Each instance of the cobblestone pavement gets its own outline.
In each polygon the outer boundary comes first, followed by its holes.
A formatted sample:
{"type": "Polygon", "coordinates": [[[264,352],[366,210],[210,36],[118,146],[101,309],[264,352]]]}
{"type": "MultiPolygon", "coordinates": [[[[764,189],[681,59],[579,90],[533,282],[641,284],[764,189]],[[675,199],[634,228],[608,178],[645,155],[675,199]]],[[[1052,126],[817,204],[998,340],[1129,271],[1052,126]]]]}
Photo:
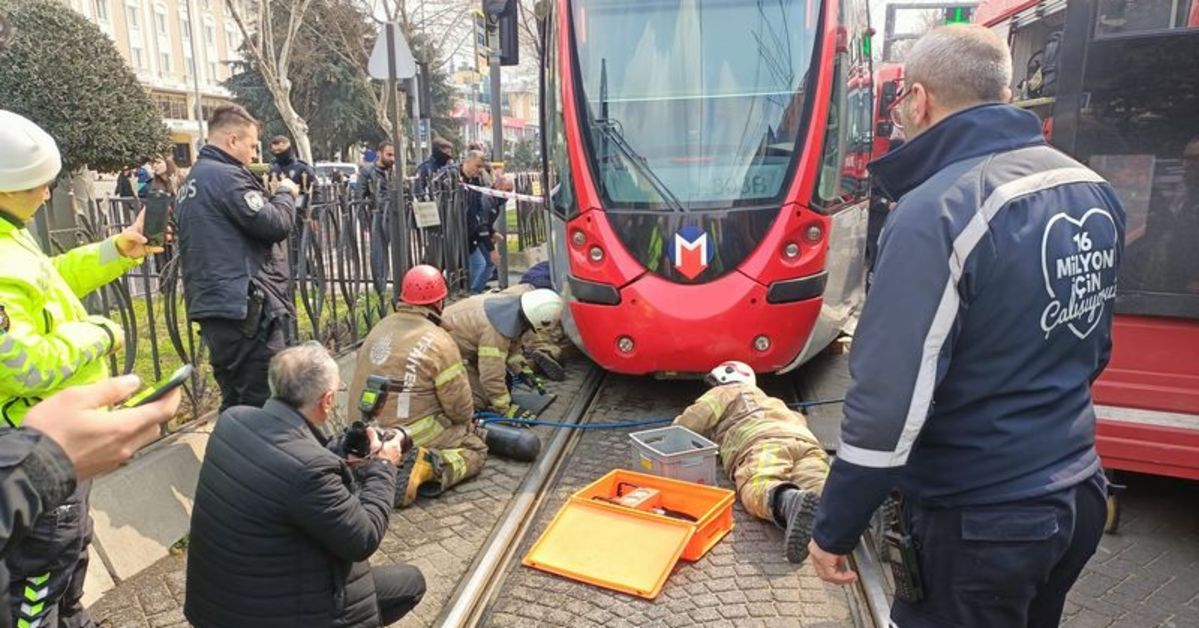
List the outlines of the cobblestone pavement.
{"type": "MultiPolygon", "coordinates": [[[[373,566],[404,562],[418,566],[425,576],[428,588],[422,604],[395,626],[405,627],[432,626],[458,584],[485,543],[492,528],[504,512],[531,465],[491,457],[478,478],[459,486],[436,499],[419,501],[412,507],[394,513],[379,551],[370,559],[373,566]]],[[[160,561],[142,573],[119,584],[89,609],[93,617],[108,628],[131,628],[185,626],[182,610],[185,576],[185,557],[171,556],[160,561]]],[[[554,420],[569,407],[578,392],[588,367],[584,360],[576,359],[569,365],[567,382],[547,382],[547,388],[559,396],[543,414],[543,418],[554,420]]],[[[539,428],[543,444],[549,436],[549,428],[539,428]]]]}
{"type": "MultiPolygon", "coordinates": [[[[738,504],[735,509],[735,529],[697,563],[680,563],[655,601],[648,601],[571,581],[517,564],[511,566],[482,624],[489,626],[610,626],[764,626],[768,625],[853,626],[851,591],[823,584],[807,566],[799,567],[789,564],[782,555],[782,533],[778,529],[745,513],[738,504]]],[[[563,466],[563,472],[552,489],[515,558],[522,558],[569,495],[614,468],[631,466],[627,432],[622,430],[585,431],[563,466]]],[[[699,383],[657,381],[610,376],[589,418],[594,423],[674,416],[704,390],[699,383]]]]}
{"type": "Polygon", "coordinates": [[[1127,473],[1116,480],[1129,487],[1122,497],[1122,520],[1118,533],[1105,535],[1098,552],[1090,562],[1068,598],[1063,625],[1068,628],[1199,628],[1199,483],[1127,473]]]}

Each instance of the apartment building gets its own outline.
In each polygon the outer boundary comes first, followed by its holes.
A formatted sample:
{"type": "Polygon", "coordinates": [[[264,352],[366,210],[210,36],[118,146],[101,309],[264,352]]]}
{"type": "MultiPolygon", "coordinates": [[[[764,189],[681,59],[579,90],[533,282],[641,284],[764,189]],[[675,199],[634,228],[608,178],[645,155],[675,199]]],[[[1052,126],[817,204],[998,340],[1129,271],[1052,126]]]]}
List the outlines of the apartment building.
{"type": "Polygon", "coordinates": [[[94,23],[111,38],[158,108],[171,134],[176,163],[186,166],[193,162],[202,130],[197,115],[197,99],[202,120],[206,120],[214,107],[231,102],[231,94],[220,84],[232,74],[231,63],[240,59],[241,33],[222,0],[62,0],[72,8],[94,23]]]}

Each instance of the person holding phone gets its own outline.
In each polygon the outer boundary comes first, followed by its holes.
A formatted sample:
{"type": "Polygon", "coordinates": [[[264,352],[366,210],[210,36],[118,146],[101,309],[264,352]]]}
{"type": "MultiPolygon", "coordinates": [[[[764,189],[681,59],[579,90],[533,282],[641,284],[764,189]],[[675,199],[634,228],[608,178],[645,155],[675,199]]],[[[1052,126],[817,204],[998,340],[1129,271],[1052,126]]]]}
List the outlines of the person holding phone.
{"type": "MultiPolygon", "coordinates": [[[[88,313],[80,299],[138,265],[147,254],[162,250],[147,246],[140,213],[130,228],[100,242],[81,246],[53,258],[44,253],[26,226],[49,196],[49,188],[61,170],[61,157],[55,140],[33,122],[20,115],[0,109],[0,426],[20,427],[26,414],[41,400],[70,387],[98,382],[109,376],[107,357],[124,345],[124,332],[118,323],[88,313]]],[[[13,578],[8,591],[17,622],[84,626],[89,622],[81,602],[91,524],[87,513],[89,482],[81,482],[72,496],[34,523],[26,541],[11,548],[5,560],[13,578]]]]}
{"type": "Polygon", "coordinates": [[[268,375],[273,396],[262,408],[239,406],[223,412],[208,443],[199,476],[191,522],[184,613],[189,622],[200,628],[262,625],[307,627],[392,625],[416,606],[426,590],[423,575],[413,566],[400,564],[372,568],[368,562],[383,540],[393,508],[398,463],[404,454],[402,438],[383,439],[368,427],[369,453],[365,459],[348,460],[331,451],[321,429],[332,415],[341,381],[338,365],[320,343],[312,341],[282,351],[270,361],[268,375]]]}
{"type": "Polygon", "coordinates": [[[262,406],[269,397],[266,372],[270,359],[287,345],[286,333],[296,315],[295,304],[287,292],[290,279],[287,242],[296,222],[296,200],[301,190],[289,179],[281,180],[271,192],[249,168],[255,156],[261,124],[239,105],[216,107],[208,123],[209,139],[177,196],[174,214],[188,319],[198,322],[222,396],[220,410],[237,405],[262,406]]]}
{"type": "MultiPolygon", "coordinates": [[[[137,375],[126,375],[89,385],[70,388],[43,401],[30,410],[20,428],[0,428],[0,449],[6,453],[0,464],[0,558],[5,557],[10,546],[19,542],[30,530],[30,524],[43,513],[53,511],[75,491],[77,483],[116,469],[138,450],[158,436],[160,424],[174,416],[181,399],[181,392],[175,388],[155,400],[133,408],[109,412],[108,408],[128,397],[141,384],[137,375]]],[[[7,596],[0,596],[0,617],[12,617],[7,596]]],[[[0,586],[7,587],[9,580],[5,566],[0,562],[0,586]]]]}

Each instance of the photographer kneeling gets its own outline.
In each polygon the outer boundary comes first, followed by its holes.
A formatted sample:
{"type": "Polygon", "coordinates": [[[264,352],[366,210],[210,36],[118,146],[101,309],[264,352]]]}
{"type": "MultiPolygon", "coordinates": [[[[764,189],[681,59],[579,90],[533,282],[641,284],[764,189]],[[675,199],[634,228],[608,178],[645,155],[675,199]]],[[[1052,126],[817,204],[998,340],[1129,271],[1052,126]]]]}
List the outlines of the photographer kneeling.
{"type": "Polygon", "coordinates": [[[329,451],[318,427],[330,418],[340,381],[337,365],[320,343],[311,342],[281,351],[270,363],[268,378],[273,397],[261,408],[242,406],[230,408],[219,418],[205,455],[195,499],[188,556],[185,616],[195,626],[377,626],[391,624],[415,607],[425,592],[424,578],[416,568],[406,565],[371,568],[366,560],[376,551],[386,532],[395,492],[396,464],[403,454],[400,438],[381,442],[373,431],[369,432],[373,456],[348,461],[329,451]]]}

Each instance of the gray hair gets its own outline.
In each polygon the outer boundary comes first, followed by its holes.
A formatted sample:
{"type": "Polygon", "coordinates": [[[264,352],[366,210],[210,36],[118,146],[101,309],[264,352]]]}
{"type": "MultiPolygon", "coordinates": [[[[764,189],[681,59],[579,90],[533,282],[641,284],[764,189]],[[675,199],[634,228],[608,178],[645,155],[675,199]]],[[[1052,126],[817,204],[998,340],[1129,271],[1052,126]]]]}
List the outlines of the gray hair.
{"type": "Polygon", "coordinates": [[[270,362],[268,370],[268,379],[272,396],[297,409],[309,407],[316,402],[327,392],[337,387],[339,378],[338,366],[325,347],[314,340],[286,349],[277,354],[270,362]]]}
{"type": "Polygon", "coordinates": [[[479,150],[468,150],[463,159],[463,163],[477,160],[482,161],[486,158],[483,152],[479,150]]]}
{"type": "Polygon", "coordinates": [[[905,57],[905,84],[921,83],[944,108],[956,110],[983,103],[1005,101],[1012,78],[1011,54],[1007,44],[990,30],[979,25],[960,24],[934,28],[919,39],[905,57]]]}

